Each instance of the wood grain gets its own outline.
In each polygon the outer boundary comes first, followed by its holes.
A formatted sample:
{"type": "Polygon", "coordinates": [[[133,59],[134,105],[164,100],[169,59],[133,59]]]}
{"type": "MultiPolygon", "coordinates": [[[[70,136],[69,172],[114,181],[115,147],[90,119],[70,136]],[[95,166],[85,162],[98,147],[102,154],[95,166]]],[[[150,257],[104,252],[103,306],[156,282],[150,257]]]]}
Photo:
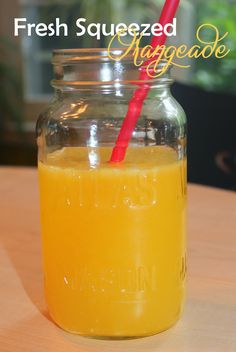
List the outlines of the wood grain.
{"type": "Polygon", "coordinates": [[[123,341],[113,341],[95,340],[72,335],[63,331],[53,324],[48,316],[43,296],[42,283],[37,176],[36,169],[1,168],[0,169],[0,292],[0,352],[101,352],[119,352],[123,351],[136,352],[196,352],[231,352],[236,351],[236,193],[206,187],[189,185],[188,248],[188,290],[186,306],[183,317],[175,327],[161,334],[142,339],[123,341]]]}

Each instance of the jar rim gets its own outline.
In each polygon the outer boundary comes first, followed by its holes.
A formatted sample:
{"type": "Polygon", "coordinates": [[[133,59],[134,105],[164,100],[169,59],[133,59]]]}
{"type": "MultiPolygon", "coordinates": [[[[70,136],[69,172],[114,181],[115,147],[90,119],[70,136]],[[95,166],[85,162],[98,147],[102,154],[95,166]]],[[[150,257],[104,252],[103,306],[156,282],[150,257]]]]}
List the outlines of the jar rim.
{"type": "MultiPolygon", "coordinates": [[[[130,49],[126,55],[120,59],[119,56],[127,51],[127,48],[113,48],[109,50],[106,48],[74,48],[70,49],[54,49],[52,52],[53,56],[52,59],[52,63],[55,64],[61,63],[60,64],[66,63],[65,64],[76,62],[93,60],[98,59],[111,61],[109,60],[119,61],[124,60],[128,61],[133,59],[136,49],[130,49]],[[112,54],[113,58],[110,58],[112,54]]],[[[165,65],[167,60],[161,59],[158,65],[160,67],[165,65]]],[[[137,57],[141,59],[145,62],[148,59],[142,58],[138,54],[137,57]]],[[[169,66],[172,67],[171,63],[169,66]]]]}
{"type": "MultiPolygon", "coordinates": [[[[52,62],[55,67],[55,71],[63,72],[71,67],[82,64],[94,64],[103,65],[112,64],[111,70],[117,73],[116,78],[111,80],[104,79],[100,80],[96,79],[90,79],[86,81],[79,79],[73,79],[69,76],[70,80],[66,79],[65,75],[61,74],[62,79],[53,79],[51,83],[53,87],[58,88],[66,87],[73,89],[80,86],[81,87],[96,86],[105,88],[112,85],[129,85],[133,88],[135,84],[162,85],[171,84],[172,80],[169,76],[169,72],[171,68],[169,64],[166,72],[163,76],[153,77],[149,79],[141,79],[139,75],[145,67],[144,65],[140,66],[136,66],[134,63],[134,55],[135,49],[129,50],[128,54],[123,57],[119,57],[128,50],[125,48],[114,48],[110,50],[106,48],[81,48],[77,49],[57,49],[53,50],[53,55],[52,62]],[[125,77],[120,78],[120,71],[121,73],[126,66],[130,69],[132,66],[132,70],[136,72],[136,76],[131,79],[125,79],[125,77]],[[112,59],[109,55],[109,52],[112,56],[112,59]],[[167,72],[168,76],[165,76],[167,72]]],[[[160,60],[154,72],[156,73],[160,72],[167,63],[166,60],[160,60]]],[[[141,59],[145,62],[147,59],[141,59]]]]}

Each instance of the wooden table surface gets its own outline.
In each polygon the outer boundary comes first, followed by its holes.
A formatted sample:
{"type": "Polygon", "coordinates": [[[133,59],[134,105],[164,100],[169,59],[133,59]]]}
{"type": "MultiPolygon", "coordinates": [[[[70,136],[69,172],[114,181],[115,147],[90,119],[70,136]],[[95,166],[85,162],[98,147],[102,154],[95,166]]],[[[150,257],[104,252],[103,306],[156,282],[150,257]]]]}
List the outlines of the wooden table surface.
{"type": "Polygon", "coordinates": [[[187,300],[183,317],[176,325],[168,331],[154,336],[135,340],[117,341],[96,340],[77,336],[66,333],[52,323],[48,316],[43,294],[42,283],[37,176],[36,170],[28,168],[22,169],[1,167],[0,172],[0,303],[0,352],[7,352],[114,352],[126,351],[131,352],[191,352],[195,351],[200,352],[230,352],[236,351],[236,193],[206,187],[189,185],[188,258],[188,289],[187,300]]]}

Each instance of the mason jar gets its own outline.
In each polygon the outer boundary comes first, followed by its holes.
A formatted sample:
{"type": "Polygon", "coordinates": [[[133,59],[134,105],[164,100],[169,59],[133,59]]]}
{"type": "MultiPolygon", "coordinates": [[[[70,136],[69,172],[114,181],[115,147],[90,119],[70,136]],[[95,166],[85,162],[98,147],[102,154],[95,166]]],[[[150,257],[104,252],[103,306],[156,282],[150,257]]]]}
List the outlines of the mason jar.
{"type": "Polygon", "coordinates": [[[186,173],[186,119],[184,111],[170,93],[171,80],[169,70],[159,77],[142,81],[140,77],[140,69],[134,65],[132,53],[119,61],[118,57],[123,51],[115,49],[112,53],[118,60],[111,60],[106,49],[54,50],[53,61],[55,78],[52,82],[55,92],[54,99],[40,116],[37,123],[38,163],[39,175],[44,276],[46,300],[51,318],[59,326],[69,332],[97,338],[126,338],[147,336],[166,330],[179,319],[183,306],[186,266],[185,241],[186,173]],[[110,157],[130,102],[136,90],[145,85],[149,90],[142,104],[141,112],[133,132],[123,161],[111,162],[110,157]]]}

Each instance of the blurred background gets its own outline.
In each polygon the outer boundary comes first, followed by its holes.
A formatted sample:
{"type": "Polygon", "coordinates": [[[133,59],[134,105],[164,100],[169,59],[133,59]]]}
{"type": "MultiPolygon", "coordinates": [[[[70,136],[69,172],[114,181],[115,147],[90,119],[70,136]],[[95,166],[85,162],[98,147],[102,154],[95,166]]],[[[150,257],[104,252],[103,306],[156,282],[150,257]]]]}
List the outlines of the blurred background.
{"type": "MultiPolygon", "coordinates": [[[[38,116],[48,103],[53,93],[50,83],[52,78],[51,51],[56,48],[106,47],[110,37],[104,37],[99,41],[89,36],[76,37],[73,24],[77,18],[82,17],[86,18],[88,23],[92,22],[113,23],[154,23],[165,0],[10,0],[1,0],[0,9],[0,165],[17,165],[27,166],[36,165],[35,124],[38,116]],[[27,17],[29,22],[42,22],[51,23],[57,16],[71,28],[69,37],[48,37],[28,36],[14,37],[13,32],[14,17],[27,17]]],[[[176,81],[172,88],[173,94],[186,111],[188,120],[188,179],[192,182],[224,188],[236,190],[236,0],[182,0],[178,16],[178,38],[174,40],[174,44],[185,43],[191,47],[195,42],[195,33],[198,25],[204,23],[211,23],[217,26],[222,34],[228,31],[229,35],[225,41],[231,50],[230,54],[223,60],[212,59],[191,61],[191,69],[185,70],[175,70],[174,75],[176,81]]]]}

